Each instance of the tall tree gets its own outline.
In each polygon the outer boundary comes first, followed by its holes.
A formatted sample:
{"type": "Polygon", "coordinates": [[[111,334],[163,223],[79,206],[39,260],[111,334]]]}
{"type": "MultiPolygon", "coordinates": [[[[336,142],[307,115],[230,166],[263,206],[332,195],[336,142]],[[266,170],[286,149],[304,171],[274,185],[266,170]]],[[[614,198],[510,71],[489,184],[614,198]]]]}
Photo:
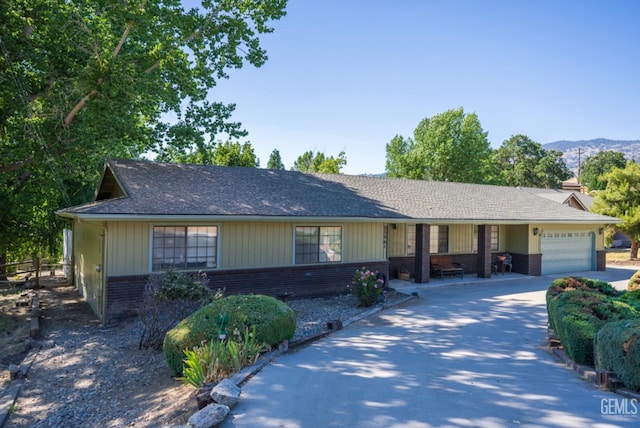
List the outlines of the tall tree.
{"type": "Polygon", "coordinates": [[[213,146],[209,144],[201,149],[185,153],[171,147],[164,151],[157,159],[161,161],[181,163],[202,164],[210,165],[229,166],[259,167],[259,162],[250,143],[246,142],[242,144],[238,142],[228,142],[218,142],[213,146]]]}
{"type": "Polygon", "coordinates": [[[340,152],[337,157],[326,157],[324,153],[320,152],[314,154],[314,151],[307,151],[297,158],[291,170],[306,172],[313,172],[339,174],[342,167],[348,163],[344,152],[340,152]]]}
{"type": "Polygon", "coordinates": [[[280,153],[278,149],[274,149],[271,153],[268,161],[267,168],[270,169],[283,170],[286,168],[285,167],[282,161],[280,153]]]}
{"type": "Polygon", "coordinates": [[[580,169],[580,182],[588,187],[588,191],[597,190],[602,190],[606,188],[607,183],[602,176],[615,168],[624,168],[626,163],[623,153],[614,151],[600,151],[594,155],[587,157],[580,169]]]}
{"type": "Polygon", "coordinates": [[[631,259],[637,259],[638,255],[638,247],[640,239],[640,166],[633,162],[628,162],[624,168],[615,168],[608,173],[604,174],[603,179],[607,181],[607,185],[605,189],[597,193],[594,199],[594,203],[591,211],[597,213],[617,217],[623,221],[615,226],[616,229],[629,236],[631,240],[631,250],[630,255],[631,259]]]}
{"type": "Polygon", "coordinates": [[[561,152],[550,150],[546,150],[538,143],[526,136],[521,134],[513,136],[504,142],[497,151],[497,161],[501,176],[501,184],[512,186],[556,188],[561,187],[562,181],[566,180],[572,176],[571,172],[563,161],[561,152]]]}
{"type": "Polygon", "coordinates": [[[386,168],[390,176],[398,176],[407,178],[476,183],[482,183],[485,179],[485,172],[491,151],[487,137],[475,113],[466,114],[461,107],[422,120],[414,130],[414,140],[405,140],[397,135],[387,146],[387,161],[386,168]]]}
{"type": "Polygon", "coordinates": [[[239,68],[248,63],[258,67],[268,59],[259,42],[260,35],[272,31],[268,23],[285,15],[286,0],[248,0],[202,1],[199,8],[185,10],[179,0],[131,0],[126,2],[37,0],[0,1],[0,190],[3,206],[0,222],[0,254],[11,253],[16,256],[56,246],[60,225],[53,213],[61,207],[88,201],[105,157],[136,157],[148,151],[204,151],[217,134],[239,137],[245,134],[240,124],[230,121],[234,106],[206,100],[219,79],[227,78],[229,69],[239,68]]]}

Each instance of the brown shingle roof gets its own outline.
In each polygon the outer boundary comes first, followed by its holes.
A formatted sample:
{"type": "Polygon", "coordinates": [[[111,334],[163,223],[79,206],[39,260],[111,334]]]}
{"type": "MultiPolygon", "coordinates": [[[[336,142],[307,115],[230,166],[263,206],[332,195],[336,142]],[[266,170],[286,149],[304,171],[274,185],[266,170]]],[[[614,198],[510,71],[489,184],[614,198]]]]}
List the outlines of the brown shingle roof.
{"type": "MultiPolygon", "coordinates": [[[[613,218],[580,211],[517,188],[483,185],[344,175],[318,174],[251,168],[161,163],[151,161],[109,160],[107,166],[127,196],[110,199],[105,199],[59,211],[60,215],[96,217],[150,217],[161,216],[254,217],[372,219],[387,219],[391,221],[414,220],[476,223],[481,222],[526,223],[535,222],[562,222],[607,223],[616,222],[613,218]]],[[[96,194],[106,198],[104,189],[96,194]]]]}

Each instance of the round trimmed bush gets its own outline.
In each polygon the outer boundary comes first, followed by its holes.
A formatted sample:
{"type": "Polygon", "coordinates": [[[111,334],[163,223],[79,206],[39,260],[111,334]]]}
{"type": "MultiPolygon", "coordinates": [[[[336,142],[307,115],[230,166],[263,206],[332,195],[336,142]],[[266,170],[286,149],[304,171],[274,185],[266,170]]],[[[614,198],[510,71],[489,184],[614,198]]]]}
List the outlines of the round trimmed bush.
{"type": "Polygon", "coordinates": [[[275,345],[294,336],[296,324],[296,316],[294,311],[283,302],[272,297],[261,295],[234,295],[217,300],[201,308],[183,320],[174,328],[167,333],[164,340],[163,347],[165,358],[174,376],[181,376],[183,369],[184,350],[217,338],[221,328],[220,323],[224,319],[226,332],[229,336],[235,331],[241,332],[246,328],[256,328],[256,340],[271,346],[275,345]]]}

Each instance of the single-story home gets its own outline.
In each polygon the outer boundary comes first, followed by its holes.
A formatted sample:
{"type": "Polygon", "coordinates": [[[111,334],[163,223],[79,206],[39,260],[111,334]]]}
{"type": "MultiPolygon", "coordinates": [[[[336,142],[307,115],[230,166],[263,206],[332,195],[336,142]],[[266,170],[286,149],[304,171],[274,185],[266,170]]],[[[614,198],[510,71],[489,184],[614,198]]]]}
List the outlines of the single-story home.
{"type": "Polygon", "coordinates": [[[224,288],[227,294],[258,293],[277,296],[291,294],[299,298],[344,293],[356,268],[364,266],[394,279],[400,270],[408,270],[416,283],[430,282],[431,263],[462,263],[465,275],[492,276],[497,255],[507,252],[512,255],[512,271],[529,275],[605,269],[604,227],[619,220],[579,210],[520,188],[335,174],[320,174],[251,168],[180,164],[120,159],[107,161],[93,202],[60,210],[57,215],[71,219],[73,281],[103,322],[134,314],[150,274],[170,269],[206,272],[213,288],[224,288]]]}

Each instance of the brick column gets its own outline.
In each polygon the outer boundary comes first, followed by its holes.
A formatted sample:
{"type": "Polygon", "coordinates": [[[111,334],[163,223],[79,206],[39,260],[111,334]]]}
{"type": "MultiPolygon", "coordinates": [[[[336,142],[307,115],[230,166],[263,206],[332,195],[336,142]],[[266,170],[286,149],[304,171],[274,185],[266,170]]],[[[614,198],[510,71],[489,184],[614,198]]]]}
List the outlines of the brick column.
{"type": "Polygon", "coordinates": [[[491,225],[478,225],[478,238],[477,271],[477,276],[480,278],[490,278],[492,273],[492,264],[491,239],[491,225]]]}
{"type": "Polygon", "coordinates": [[[416,224],[416,241],[415,246],[416,250],[415,255],[415,268],[414,277],[416,283],[428,283],[430,279],[430,255],[429,251],[430,233],[430,226],[423,224],[416,224]]]}

